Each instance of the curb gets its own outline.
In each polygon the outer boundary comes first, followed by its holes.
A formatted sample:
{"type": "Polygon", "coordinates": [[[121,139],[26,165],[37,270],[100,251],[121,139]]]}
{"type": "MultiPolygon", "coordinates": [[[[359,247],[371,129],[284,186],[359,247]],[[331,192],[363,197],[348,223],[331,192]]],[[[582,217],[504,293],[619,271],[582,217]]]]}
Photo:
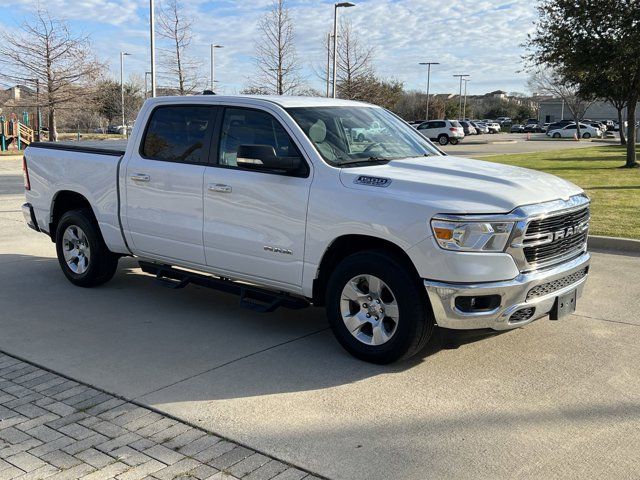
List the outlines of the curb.
{"type": "Polygon", "coordinates": [[[636,240],[616,237],[598,236],[588,236],[588,249],[613,251],[626,254],[631,253],[640,254],[640,240],[636,240]]]}

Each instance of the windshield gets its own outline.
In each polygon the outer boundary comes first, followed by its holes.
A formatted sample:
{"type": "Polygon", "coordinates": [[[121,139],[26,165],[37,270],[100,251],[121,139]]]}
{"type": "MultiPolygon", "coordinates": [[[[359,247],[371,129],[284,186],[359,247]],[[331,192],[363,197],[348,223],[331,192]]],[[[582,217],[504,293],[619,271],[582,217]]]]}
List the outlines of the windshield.
{"type": "Polygon", "coordinates": [[[378,164],[402,158],[441,155],[431,142],[403,121],[384,109],[373,107],[300,107],[287,109],[290,114],[313,143],[320,154],[330,165],[337,166],[378,164]]]}

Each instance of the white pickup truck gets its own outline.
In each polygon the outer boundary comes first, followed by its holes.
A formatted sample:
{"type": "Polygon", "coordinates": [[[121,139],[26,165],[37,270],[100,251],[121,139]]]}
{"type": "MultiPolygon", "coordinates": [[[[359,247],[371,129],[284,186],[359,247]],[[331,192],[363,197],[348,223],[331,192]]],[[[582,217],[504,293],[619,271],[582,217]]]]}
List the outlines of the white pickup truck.
{"type": "Polygon", "coordinates": [[[125,150],[36,142],[26,149],[24,163],[26,202],[23,209],[28,226],[48,235],[55,243],[62,272],[75,286],[92,287],[107,282],[115,273],[120,256],[137,256],[143,270],[172,288],[194,283],[240,294],[243,306],[269,312],[277,307],[325,306],[331,326],[342,347],[360,359],[383,364],[413,355],[425,345],[437,326],[448,329],[512,330],[548,314],[556,320],[571,313],[587,279],[590,257],[586,250],[590,200],[579,187],[554,176],[525,169],[445,155],[409,125],[385,109],[362,103],[322,98],[203,95],[190,97],[162,97],[145,101],[125,150]],[[374,126],[381,127],[374,139],[354,140],[347,130],[374,126]]]}

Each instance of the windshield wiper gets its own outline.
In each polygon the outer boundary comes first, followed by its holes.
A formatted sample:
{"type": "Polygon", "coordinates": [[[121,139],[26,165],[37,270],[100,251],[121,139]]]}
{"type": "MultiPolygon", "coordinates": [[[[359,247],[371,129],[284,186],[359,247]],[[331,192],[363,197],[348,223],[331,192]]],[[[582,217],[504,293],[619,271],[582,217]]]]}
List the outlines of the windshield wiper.
{"type": "Polygon", "coordinates": [[[378,165],[385,164],[389,163],[392,159],[381,157],[372,156],[367,159],[358,159],[341,162],[340,166],[357,166],[378,165]]]}

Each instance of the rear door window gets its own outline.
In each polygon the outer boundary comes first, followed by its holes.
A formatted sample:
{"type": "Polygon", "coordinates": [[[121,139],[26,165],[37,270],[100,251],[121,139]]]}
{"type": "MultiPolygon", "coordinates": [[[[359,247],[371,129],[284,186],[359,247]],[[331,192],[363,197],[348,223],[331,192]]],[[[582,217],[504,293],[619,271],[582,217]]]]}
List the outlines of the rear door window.
{"type": "Polygon", "coordinates": [[[208,151],[216,108],[209,106],[162,106],[157,108],[152,112],[141,147],[141,157],[157,160],[182,163],[193,163],[197,164],[206,163],[208,159],[208,151]]]}

